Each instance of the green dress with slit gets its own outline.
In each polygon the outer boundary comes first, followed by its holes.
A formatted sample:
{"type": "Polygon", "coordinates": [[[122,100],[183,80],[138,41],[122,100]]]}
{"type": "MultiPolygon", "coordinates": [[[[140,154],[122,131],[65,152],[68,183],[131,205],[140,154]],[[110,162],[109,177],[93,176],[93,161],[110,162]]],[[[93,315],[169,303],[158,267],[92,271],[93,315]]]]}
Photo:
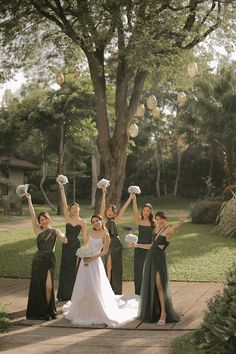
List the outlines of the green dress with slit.
{"type": "Polygon", "coordinates": [[[112,267],[111,274],[111,278],[110,283],[114,293],[119,295],[122,294],[122,270],[123,272],[122,265],[122,245],[120,239],[118,235],[118,230],[117,225],[114,220],[115,219],[109,218],[107,220],[106,226],[108,230],[111,239],[108,251],[103,260],[104,260],[104,265],[107,273],[107,267],[108,257],[111,256],[112,267]]]}
{"type": "Polygon", "coordinates": [[[54,290],[53,283],[55,267],[55,258],[54,251],[56,239],[56,230],[51,228],[50,228],[43,231],[38,235],[37,240],[37,252],[33,255],[31,273],[31,278],[28,298],[28,302],[26,314],[26,319],[47,320],[52,319],[56,317],[56,312],[54,290]],[[47,304],[46,295],[46,282],[48,271],[50,272],[52,281],[52,288],[51,297],[49,305],[47,304]]]}
{"type": "Polygon", "coordinates": [[[169,244],[165,236],[160,234],[156,238],[153,243],[151,248],[148,251],[145,262],[143,272],[143,276],[141,294],[140,314],[139,315],[141,320],[145,322],[157,322],[160,318],[161,310],[159,298],[156,286],[156,274],[159,272],[165,300],[166,322],[170,323],[179,321],[180,317],[174,310],[171,298],[171,291],[170,293],[168,274],[166,258],[166,249],[169,244]],[[165,246],[162,250],[159,245],[165,246]]]}
{"type": "MultiPolygon", "coordinates": [[[[140,295],[142,280],[143,267],[148,250],[147,249],[135,248],[134,251],[134,276],[135,294],[140,295]]],[[[153,241],[153,226],[138,225],[138,243],[141,244],[151,244],[153,241]]]]}
{"type": "Polygon", "coordinates": [[[59,301],[67,301],[71,299],[71,297],[76,277],[77,273],[77,259],[76,252],[80,245],[80,241],[78,237],[81,230],[81,224],[73,225],[67,222],[66,227],[66,236],[68,240],[68,243],[62,245],[62,254],[60,268],[59,279],[59,283],[58,288],[57,297],[59,301]]]}

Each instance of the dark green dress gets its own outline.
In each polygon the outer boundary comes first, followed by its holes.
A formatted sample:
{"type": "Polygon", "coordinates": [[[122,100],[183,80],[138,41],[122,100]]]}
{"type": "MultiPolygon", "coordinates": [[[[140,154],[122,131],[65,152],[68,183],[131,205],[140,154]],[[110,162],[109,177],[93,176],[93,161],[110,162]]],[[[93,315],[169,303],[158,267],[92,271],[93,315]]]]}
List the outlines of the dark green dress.
{"type": "MultiPolygon", "coordinates": [[[[141,290],[142,280],[143,267],[148,250],[147,249],[135,248],[134,253],[134,276],[135,294],[140,295],[141,290]]],[[[143,244],[151,244],[153,241],[153,227],[151,226],[138,225],[138,243],[143,244]]]]}
{"type": "Polygon", "coordinates": [[[120,239],[118,235],[118,230],[117,225],[114,220],[109,218],[107,221],[106,226],[109,232],[109,233],[111,240],[107,254],[104,257],[104,263],[106,271],[107,271],[107,265],[109,254],[111,257],[112,266],[111,275],[111,281],[110,279],[111,286],[115,294],[122,294],[122,245],[120,239]]]}
{"type": "Polygon", "coordinates": [[[48,320],[56,317],[56,312],[54,290],[53,283],[55,267],[55,259],[54,252],[56,237],[56,230],[51,228],[43,231],[38,235],[37,240],[37,245],[38,251],[34,254],[32,262],[32,266],[31,277],[26,316],[27,319],[48,320]],[[50,303],[48,306],[46,299],[46,281],[48,272],[49,270],[51,274],[52,284],[52,290],[50,303]]]}
{"type": "Polygon", "coordinates": [[[59,281],[57,296],[59,301],[67,301],[71,299],[71,297],[76,277],[77,273],[77,259],[76,252],[80,245],[80,241],[78,237],[81,230],[81,225],[78,224],[74,226],[68,222],[66,225],[66,236],[68,240],[68,243],[62,245],[62,252],[60,268],[59,281]]]}
{"type": "Polygon", "coordinates": [[[140,315],[140,319],[146,322],[157,322],[160,318],[161,311],[159,298],[156,286],[156,276],[157,272],[159,272],[164,294],[165,302],[166,316],[167,314],[166,322],[175,322],[179,321],[179,315],[175,313],[172,303],[171,297],[171,293],[169,288],[168,271],[167,269],[166,254],[165,250],[169,244],[164,235],[158,235],[154,241],[152,247],[148,251],[145,262],[144,267],[142,284],[141,295],[140,315]],[[164,249],[162,249],[157,245],[164,245],[164,249]]]}

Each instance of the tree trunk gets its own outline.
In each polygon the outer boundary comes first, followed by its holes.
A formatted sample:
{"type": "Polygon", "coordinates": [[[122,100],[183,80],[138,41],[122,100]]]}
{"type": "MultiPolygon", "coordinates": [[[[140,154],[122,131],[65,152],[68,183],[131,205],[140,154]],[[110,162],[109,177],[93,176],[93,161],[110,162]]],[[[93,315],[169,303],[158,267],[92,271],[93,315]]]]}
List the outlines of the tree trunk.
{"type": "Polygon", "coordinates": [[[174,192],[174,196],[177,196],[178,186],[179,180],[181,169],[182,154],[184,153],[177,151],[177,173],[175,181],[174,192]]]}
{"type": "Polygon", "coordinates": [[[228,183],[229,185],[233,185],[236,184],[236,154],[233,148],[229,149],[226,149],[225,154],[224,168],[228,179],[228,183]]]}
{"type": "Polygon", "coordinates": [[[161,167],[160,160],[159,149],[158,142],[156,139],[155,150],[155,154],[154,154],[156,165],[157,174],[156,177],[156,194],[158,198],[161,195],[160,190],[160,183],[161,167]]]}
{"type": "MultiPolygon", "coordinates": [[[[65,132],[64,131],[64,121],[63,119],[60,123],[60,139],[58,155],[58,164],[57,171],[58,175],[63,174],[64,174],[64,144],[65,144],[64,140],[64,136],[65,132]]],[[[57,194],[57,215],[61,215],[62,208],[62,204],[60,196],[59,184],[58,183],[57,194]]]]}
{"type": "Polygon", "coordinates": [[[103,53],[96,51],[96,58],[88,52],[87,54],[90,71],[95,94],[96,110],[96,120],[98,133],[97,144],[101,159],[101,166],[100,177],[110,180],[110,186],[108,189],[106,199],[108,204],[110,203],[119,205],[121,197],[125,175],[128,143],[129,139],[128,134],[128,126],[136,111],[139,101],[144,83],[147,73],[143,71],[138,71],[135,73],[129,72],[121,59],[117,72],[115,109],[116,111],[116,124],[113,132],[110,131],[108,116],[107,112],[106,85],[104,69],[104,62],[103,53]],[[128,106],[128,83],[132,78],[133,86],[130,90],[131,93],[128,106]]]}
{"type": "Polygon", "coordinates": [[[92,168],[92,184],[91,201],[91,208],[95,209],[96,195],[97,185],[99,172],[100,170],[100,163],[98,154],[93,154],[92,157],[92,162],[91,160],[92,168]]]}

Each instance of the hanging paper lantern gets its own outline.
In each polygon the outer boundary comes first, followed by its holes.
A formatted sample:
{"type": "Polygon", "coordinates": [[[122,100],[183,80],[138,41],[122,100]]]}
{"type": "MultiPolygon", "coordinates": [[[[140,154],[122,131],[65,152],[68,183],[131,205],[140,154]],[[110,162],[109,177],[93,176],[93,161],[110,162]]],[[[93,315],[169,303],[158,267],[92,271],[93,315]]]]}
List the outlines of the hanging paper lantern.
{"type": "Polygon", "coordinates": [[[128,129],[128,134],[129,132],[130,137],[134,138],[138,135],[139,129],[137,125],[138,124],[133,123],[135,124],[131,124],[128,129]]]}
{"type": "Polygon", "coordinates": [[[196,63],[194,62],[192,62],[188,64],[187,68],[187,72],[188,76],[192,78],[197,75],[198,71],[198,67],[196,63]]]}
{"type": "Polygon", "coordinates": [[[59,85],[63,84],[65,80],[64,77],[63,73],[61,73],[56,77],[56,81],[58,85],[59,85]]]}
{"type": "Polygon", "coordinates": [[[147,106],[149,110],[153,110],[157,103],[157,100],[155,96],[153,95],[151,95],[147,98],[146,103],[147,101],[147,106]]]}
{"type": "Polygon", "coordinates": [[[188,149],[189,145],[190,144],[186,144],[185,137],[186,136],[180,136],[180,137],[177,141],[177,147],[180,152],[183,152],[188,149]]]}
{"type": "Polygon", "coordinates": [[[139,104],[137,108],[136,114],[134,114],[138,117],[143,117],[145,112],[145,108],[144,104],[139,104]]]}
{"type": "Polygon", "coordinates": [[[185,104],[186,100],[186,94],[183,92],[179,92],[181,93],[178,93],[177,97],[177,101],[179,105],[179,106],[183,106],[185,104]]]}
{"type": "Polygon", "coordinates": [[[81,75],[81,71],[79,67],[77,65],[75,68],[75,76],[79,77],[81,75]]]}
{"type": "Polygon", "coordinates": [[[152,116],[155,118],[159,118],[160,116],[160,111],[158,107],[156,105],[152,110],[152,116]]]}

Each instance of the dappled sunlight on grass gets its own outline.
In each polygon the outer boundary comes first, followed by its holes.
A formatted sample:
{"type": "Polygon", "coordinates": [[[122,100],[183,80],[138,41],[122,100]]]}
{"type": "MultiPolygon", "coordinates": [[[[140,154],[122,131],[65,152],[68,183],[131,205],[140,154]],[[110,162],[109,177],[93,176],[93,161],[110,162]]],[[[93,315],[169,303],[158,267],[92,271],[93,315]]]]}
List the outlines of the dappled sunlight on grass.
{"type": "MultiPolygon", "coordinates": [[[[167,256],[170,278],[171,280],[204,281],[225,281],[225,275],[232,263],[236,258],[236,239],[228,239],[215,235],[213,225],[205,225],[193,224],[186,220],[183,225],[176,232],[167,250],[167,256]]],[[[36,244],[36,238],[31,227],[21,227],[17,229],[0,232],[0,257],[1,261],[0,276],[29,278],[31,269],[32,256],[37,249],[36,244]]],[[[161,206],[161,200],[154,204],[155,210],[167,210],[171,217],[169,219],[171,224],[177,221],[179,210],[187,208],[189,201],[185,200],[181,205],[181,201],[176,199],[173,203],[163,202],[161,206]]],[[[125,235],[124,226],[132,227],[132,233],[137,235],[138,229],[133,217],[132,207],[130,205],[118,226],[120,238],[123,243],[125,235]]],[[[123,249],[123,280],[133,280],[133,257],[134,251],[131,249],[123,249]]],[[[81,216],[87,220],[88,230],[91,230],[90,219],[92,211],[87,204],[81,211],[81,216]]],[[[62,244],[58,241],[56,247],[56,278],[58,278],[60,263],[62,244]]],[[[64,218],[53,215],[54,222],[53,226],[65,231],[65,224],[59,225],[59,219],[62,223],[64,218]]],[[[46,209],[42,206],[39,206],[40,210],[46,209]]],[[[142,205],[139,199],[140,211],[142,205]]],[[[148,201],[147,197],[144,201],[148,201]]]]}

